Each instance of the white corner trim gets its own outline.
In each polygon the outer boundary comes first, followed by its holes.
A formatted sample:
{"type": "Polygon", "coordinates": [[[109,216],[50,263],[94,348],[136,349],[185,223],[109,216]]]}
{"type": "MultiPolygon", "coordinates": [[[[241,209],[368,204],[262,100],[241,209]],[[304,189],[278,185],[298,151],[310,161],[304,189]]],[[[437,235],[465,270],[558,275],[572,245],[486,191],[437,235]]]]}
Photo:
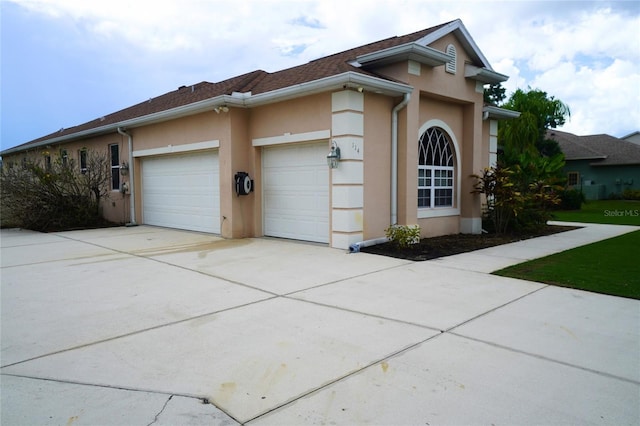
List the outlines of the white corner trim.
{"type": "Polygon", "coordinates": [[[448,216],[456,216],[460,215],[460,208],[419,208],[418,211],[417,216],[419,219],[422,218],[443,217],[448,216]]]}
{"type": "Polygon", "coordinates": [[[252,146],[266,146],[290,143],[305,142],[330,139],[331,134],[330,130],[321,130],[319,131],[315,131],[295,134],[287,133],[283,135],[252,139],[252,146]]]}
{"type": "Polygon", "coordinates": [[[137,150],[133,151],[133,157],[142,157],[146,156],[188,152],[209,149],[219,148],[220,144],[220,140],[213,140],[209,141],[206,141],[194,143],[177,145],[168,145],[165,147],[154,148],[141,150],[137,150]]]}

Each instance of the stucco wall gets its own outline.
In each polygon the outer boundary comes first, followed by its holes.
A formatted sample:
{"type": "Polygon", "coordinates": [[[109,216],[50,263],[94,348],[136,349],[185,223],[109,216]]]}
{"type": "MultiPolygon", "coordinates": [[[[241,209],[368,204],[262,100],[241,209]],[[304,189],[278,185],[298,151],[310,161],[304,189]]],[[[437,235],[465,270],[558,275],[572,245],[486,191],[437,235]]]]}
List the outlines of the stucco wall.
{"type": "Polygon", "coordinates": [[[249,137],[253,139],[282,135],[286,133],[301,133],[327,129],[331,129],[331,93],[323,93],[315,95],[258,107],[251,109],[249,137]]]}
{"type": "Polygon", "coordinates": [[[134,151],[178,145],[221,139],[227,134],[225,128],[227,122],[229,118],[229,113],[222,112],[218,114],[213,111],[203,113],[184,117],[168,121],[136,128],[128,129],[133,136],[134,144],[134,151]]]}
{"type": "Polygon", "coordinates": [[[370,239],[384,236],[384,230],[391,225],[391,199],[391,165],[390,161],[391,149],[391,112],[395,104],[393,99],[375,94],[365,93],[364,139],[364,239],[370,239]]]}

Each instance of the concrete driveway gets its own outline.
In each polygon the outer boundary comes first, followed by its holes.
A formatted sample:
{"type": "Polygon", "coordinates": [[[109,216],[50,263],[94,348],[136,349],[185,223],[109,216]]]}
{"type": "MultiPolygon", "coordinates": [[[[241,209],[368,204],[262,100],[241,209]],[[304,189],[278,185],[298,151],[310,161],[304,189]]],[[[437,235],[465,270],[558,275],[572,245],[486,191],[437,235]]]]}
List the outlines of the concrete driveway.
{"type": "Polygon", "coordinates": [[[224,240],[211,235],[143,226],[45,234],[3,229],[1,236],[1,419],[3,425],[153,425],[202,424],[238,425],[361,424],[405,425],[446,424],[638,424],[640,420],[640,302],[490,275],[491,270],[639,229],[625,226],[593,225],[578,230],[431,261],[417,263],[361,253],[350,254],[323,246],[271,239],[224,240]]]}

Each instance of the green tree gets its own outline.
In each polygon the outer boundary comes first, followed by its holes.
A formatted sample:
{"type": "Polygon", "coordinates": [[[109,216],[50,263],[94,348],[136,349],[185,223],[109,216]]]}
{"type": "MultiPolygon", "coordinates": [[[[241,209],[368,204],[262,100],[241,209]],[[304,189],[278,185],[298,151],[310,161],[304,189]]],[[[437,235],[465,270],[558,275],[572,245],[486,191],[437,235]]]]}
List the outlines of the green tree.
{"type": "MultiPolygon", "coordinates": [[[[527,93],[517,89],[501,107],[521,112],[520,118],[500,122],[498,139],[503,148],[503,154],[498,157],[498,165],[474,176],[478,180],[473,192],[485,194],[486,200],[485,217],[497,233],[530,231],[545,225],[551,217],[550,210],[560,203],[560,196],[562,192],[564,157],[556,142],[545,138],[547,129],[563,125],[570,114],[568,106],[543,91],[530,89],[527,93]]],[[[496,88],[491,86],[484,95],[495,98],[496,88]]]]}
{"type": "Polygon", "coordinates": [[[520,89],[516,90],[502,106],[503,108],[521,112],[520,118],[505,121],[500,125],[499,138],[504,147],[507,161],[515,159],[522,152],[537,150],[541,155],[551,157],[561,152],[556,142],[546,138],[546,131],[550,128],[555,128],[563,125],[570,116],[570,109],[565,103],[541,90],[529,88],[527,92],[520,89]]]}
{"type": "Polygon", "coordinates": [[[498,106],[503,102],[506,97],[505,93],[506,89],[502,87],[501,83],[496,84],[491,84],[486,88],[484,90],[484,102],[489,105],[498,106]]]}

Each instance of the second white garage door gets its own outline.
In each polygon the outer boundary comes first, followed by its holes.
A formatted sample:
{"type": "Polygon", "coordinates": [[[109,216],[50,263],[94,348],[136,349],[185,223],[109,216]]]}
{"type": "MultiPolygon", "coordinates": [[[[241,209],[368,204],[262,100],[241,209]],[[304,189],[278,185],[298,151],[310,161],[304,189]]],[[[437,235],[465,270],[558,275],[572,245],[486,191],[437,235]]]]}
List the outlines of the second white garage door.
{"type": "Polygon", "coordinates": [[[329,243],[329,172],[326,160],[328,150],[327,143],[315,143],[311,144],[298,144],[263,148],[263,168],[264,231],[265,235],[309,241],[329,243]]]}
{"type": "Polygon", "coordinates": [[[219,164],[217,151],[210,151],[181,155],[176,155],[145,158],[142,162],[142,182],[143,220],[145,224],[198,231],[216,233],[220,232],[219,164]]]}

